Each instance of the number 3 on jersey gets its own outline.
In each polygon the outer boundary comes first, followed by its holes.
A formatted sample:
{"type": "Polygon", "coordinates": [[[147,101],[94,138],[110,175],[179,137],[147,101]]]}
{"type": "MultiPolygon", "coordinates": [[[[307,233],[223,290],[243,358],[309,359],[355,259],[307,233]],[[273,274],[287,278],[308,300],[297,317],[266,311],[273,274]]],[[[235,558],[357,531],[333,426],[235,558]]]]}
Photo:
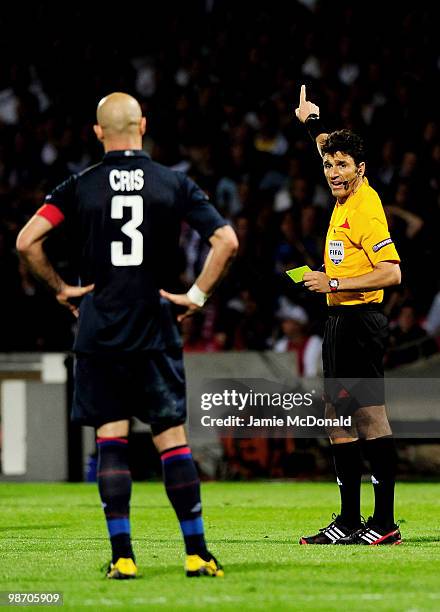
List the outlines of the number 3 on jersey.
{"type": "Polygon", "coordinates": [[[122,219],[124,206],[131,208],[131,219],[121,227],[121,231],[131,239],[131,247],[129,253],[123,253],[123,241],[113,241],[111,244],[111,263],[115,266],[136,266],[141,264],[143,260],[143,234],[137,229],[143,220],[143,199],[140,195],[112,196],[111,207],[111,219],[122,219]]]}

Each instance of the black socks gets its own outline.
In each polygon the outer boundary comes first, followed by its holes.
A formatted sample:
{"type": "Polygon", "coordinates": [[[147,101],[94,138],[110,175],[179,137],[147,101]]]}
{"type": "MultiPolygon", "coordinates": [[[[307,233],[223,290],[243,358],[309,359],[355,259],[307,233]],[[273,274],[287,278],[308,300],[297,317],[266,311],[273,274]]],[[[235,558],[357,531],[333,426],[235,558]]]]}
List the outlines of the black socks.
{"type": "MultiPolygon", "coordinates": [[[[394,439],[390,436],[362,441],[362,448],[365,458],[370,462],[375,499],[375,507],[372,519],[373,524],[384,529],[392,528],[394,524],[394,494],[397,463],[397,456],[394,439]]],[[[360,525],[360,488],[362,472],[361,443],[358,441],[347,443],[333,444],[332,448],[337,479],[340,488],[341,504],[340,520],[343,525],[351,528],[360,525]]]]}
{"type": "Polygon", "coordinates": [[[345,443],[333,444],[332,447],[334,462],[338,485],[340,490],[341,504],[340,520],[343,525],[350,528],[360,527],[361,523],[360,502],[360,491],[362,471],[362,462],[359,441],[345,443]]]}
{"type": "Polygon", "coordinates": [[[203,525],[199,477],[188,445],[184,445],[168,449],[161,454],[164,482],[167,494],[179,521],[185,544],[186,554],[191,555],[197,554],[208,560],[209,556],[207,552],[203,525]]]}
{"type": "Polygon", "coordinates": [[[370,462],[375,498],[375,508],[372,520],[374,524],[385,529],[394,527],[394,494],[397,463],[397,454],[394,439],[390,436],[362,441],[365,457],[370,462]]]}
{"type": "Polygon", "coordinates": [[[99,491],[105,515],[112,548],[112,562],[114,563],[121,557],[134,559],[130,536],[129,508],[131,492],[131,476],[128,465],[128,439],[121,437],[112,438],[97,438],[98,454],[98,464],[97,471],[99,491]]]}

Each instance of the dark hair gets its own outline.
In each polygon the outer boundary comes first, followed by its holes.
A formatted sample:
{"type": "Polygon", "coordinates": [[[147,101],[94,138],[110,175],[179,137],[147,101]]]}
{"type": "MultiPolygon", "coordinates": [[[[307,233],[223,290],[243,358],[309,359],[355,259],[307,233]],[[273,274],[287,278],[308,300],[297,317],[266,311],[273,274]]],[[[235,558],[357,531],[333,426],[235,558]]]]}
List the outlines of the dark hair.
{"type": "Polygon", "coordinates": [[[356,165],[366,160],[365,159],[365,149],[363,141],[361,137],[347,129],[331,132],[328,136],[325,142],[321,148],[322,155],[329,154],[333,155],[338,151],[352,157],[356,165]]]}

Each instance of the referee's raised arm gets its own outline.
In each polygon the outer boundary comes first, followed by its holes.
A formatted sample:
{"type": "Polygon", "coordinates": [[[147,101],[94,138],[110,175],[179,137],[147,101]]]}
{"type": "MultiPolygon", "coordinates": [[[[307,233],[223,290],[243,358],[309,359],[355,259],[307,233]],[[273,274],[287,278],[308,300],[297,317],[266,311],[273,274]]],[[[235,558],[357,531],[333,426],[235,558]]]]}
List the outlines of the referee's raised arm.
{"type": "Polygon", "coordinates": [[[304,123],[311,137],[316,143],[319,153],[322,158],[322,153],[321,148],[328,135],[324,127],[320,118],[320,110],[317,105],[306,99],[306,87],[303,83],[301,87],[299,105],[295,111],[295,115],[301,123],[304,123]]]}

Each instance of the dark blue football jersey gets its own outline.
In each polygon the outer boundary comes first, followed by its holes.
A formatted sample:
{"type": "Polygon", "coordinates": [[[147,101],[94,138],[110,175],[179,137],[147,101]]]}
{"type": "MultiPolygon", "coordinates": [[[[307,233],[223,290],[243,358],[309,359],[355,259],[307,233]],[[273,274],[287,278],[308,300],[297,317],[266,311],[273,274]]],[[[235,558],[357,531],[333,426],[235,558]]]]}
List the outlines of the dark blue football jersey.
{"type": "Polygon", "coordinates": [[[95,291],[82,299],[74,350],[80,353],[99,353],[154,350],[162,350],[180,344],[180,337],[170,303],[160,298],[159,288],[175,291],[176,270],[179,264],[179,239],[182,220],[186,222],[198,232],[204,240],[208,240],[216,229],[228,224],[209,201],[208,196],[187,176],[152,161],[142,150],[111,151],[105,155],[102,162],[67,180],[55,188],[45,199],[45,203],[56,207],[73,229],[80,263],[81,285],[95,283],[95,291]]]}

